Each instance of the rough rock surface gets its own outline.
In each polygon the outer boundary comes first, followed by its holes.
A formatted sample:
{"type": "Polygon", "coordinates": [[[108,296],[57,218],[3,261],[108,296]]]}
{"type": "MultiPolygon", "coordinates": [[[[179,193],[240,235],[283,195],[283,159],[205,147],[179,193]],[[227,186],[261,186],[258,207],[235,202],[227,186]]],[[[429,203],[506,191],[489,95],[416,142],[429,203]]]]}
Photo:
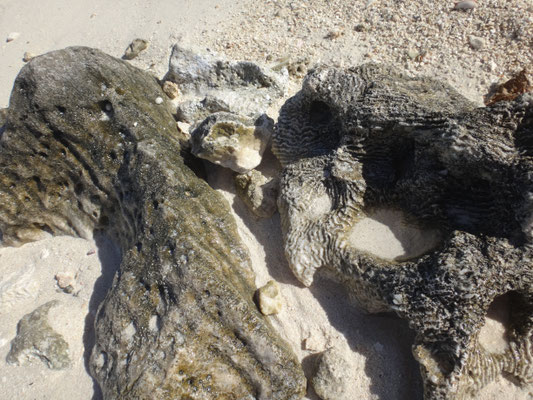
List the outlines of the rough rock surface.
{"type": "Polygon", "coordinates": [[[256,167],[260,164],[264,152],[271,139],[274,121],[264,114],[255,120],[225,112],[218,112],[209,116],[195,129],[191,133],[191,150],[194,155],[240,173],[246,172],[256,167]]]}
{"type": "Polygon", "coordinates": [[[314,389],[321,399],[326,400],[350,400],[347,394],[346,386],[351,384],[350,377],[350,372],[352,367],[344,357],[345,352],[341,352],[339,349],[331,348],[322,353],[317,361],[318,365],[317,372],[311,381],[314,389]]]}
{"type": "Polygon", "coordinates": [[[11,348],[6,359],[8,363],[17,364],[23,364],[37,360],[44,362],[50,369],[63,369],[68,367],[71,363],[68,344],[63,337],[52,329],[48,322],[48,314],[51,308],[57,305],[58,301],[51,301],[42,305],[22,318],[17,325],[17,334],[11,343],[11,348]]]}
{"type": "Polygon", "coordinates": [[[316,270],[321,267],[344,283],[363,309],[369,312],[393,311],[408,320],[417,337],[412,351],[421,364],[426,399],[462,399],[503,373],[514,377],[521,382],[532,382],[533,286],[532,250],[533,234],[533,188],[532,179],[533,97],[525,94],[514,101],[477,109],[448,86],[427,78],[407,78],[386,67],[366,65],[351,69],[318,68],[308,75],[300,92],[283,106],[273,140],[273,150],[284,166],[278,202],[284,234],[286,254],[291,268],[301,282],[310,286],[316,270]],[[404,251],[388,257],[360,249],[360,225],[374,216],[386,215],[381,222],[401,218],[402,224],[391,223],[392,234],[400,241],[405,240],[404,251]],[[478,336],[489,306],[499,296],[505,296],[510,317],[506,327],[508,343],[506,351],[497,353],[487,350],[479,343],[478,336]],[[409,249],[414,230],[429,234],[425,248],[409,249]]]}
{"type": "Polygon", "coordinates": [[[268,178],[257,170],[254,169],[245,174],[240,174],[235,176],[235,183],[236,191],[240,198],[257,217],[264,218],[270,218],[277,210],[277,199],[279,182],[279,178],[268,178]]]}
{"type": "Polygon", "coordinates": [[[286,68],[276,72],[251,62],[243,61],[227,61],[210,54],[203,55],[197,54],[176,44],[173,48],[168,72],[164,79],[176,83],[184,95],[184,99],[178,106],[177,114],[180,119],[191,124],[202,120],[210,113],[224,111],[256,118],[265,113],[271,104],[286,93],[288,85],[288,74],[286,68]]]}
{"type": "Polygon", "coordinates": [[[164,95],[155,79],[126,63],[92,49],[75,47],[46,54],[29,62],[17,77],[10,102],[7,127],[0,141],[0,226],[5,244],[17,244],[51,234],[64,234],[87,237],[103,229],[121,245],[123,259],[113,285],[96,316],[96,343],[90,363],[92,372],[102,387],[105,398],[276,399],[299,399],[305,391],[305,378],[294,356],[259,313],[253,303],[253,278],[247,252],[241,243],[226,203],[182,162],[177,142],[175,121],[165,106],[155,104],[154,99],[164,95]]]}

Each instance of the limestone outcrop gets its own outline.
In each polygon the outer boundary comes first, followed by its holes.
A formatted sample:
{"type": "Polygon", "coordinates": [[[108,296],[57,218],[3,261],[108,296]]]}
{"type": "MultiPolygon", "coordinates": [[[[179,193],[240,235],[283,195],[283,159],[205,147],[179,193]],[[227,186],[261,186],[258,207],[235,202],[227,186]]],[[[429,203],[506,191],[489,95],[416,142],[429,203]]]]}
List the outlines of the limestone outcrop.
{"type": "Polygon", "coordinates": [[[224,200],[185,165],[180,153],[175,122],[165,103],[159,105],[156,98],[165,97],[156,79],[122,61],[90,48],[74,47],[43,55],[30,61],[18,74],[10,101],[6,126],[0,141],[0,226],[3,244],[16,245],[45,236],[63,234],[89,238],[95,231],[104,231],[116,240],[122,251],[122,262],[111,289],[96,315],[96,342],[90,361],[92,373],[100,384],[106,399],[300,399],[305,391],[305,379],[296,358],[258,311],[253,303],[254,279],[247,251],[240,242],[234,221],[224,200]]]}
{"type": "Polygon", "coordinates": [[[502,373],[514,376],[519,382],[531,382],[533,378],[532,338],[533,334],[533,161],[533,96],[525,94],[512,102],[502,102],[487,108],[477,108],[447,85],[428,78],[409,78],[383,66],[366,65],[353,69],[317,68],[307,75],[301,91],[283,105],[273,139],[273,149],[283,166],[278,203],[289,264],[298,279],[306,285],[311,285],[316,271],[322,267],[344,284],[363,309],[369,312],[393,311],[407,320],[417,335],[412,351],[420,363],[425,385],[425,399],[463,399],[502,373]],[[508,305],[509,323],[505,328],[508,342],[504,351],[494,352],[480,344],[479,334],[491,304],[503,298],[508,305]],[[363,228],[375,223],[385,227],[398,248],[377,249],[363,239],[370,233],[363,228]]]}

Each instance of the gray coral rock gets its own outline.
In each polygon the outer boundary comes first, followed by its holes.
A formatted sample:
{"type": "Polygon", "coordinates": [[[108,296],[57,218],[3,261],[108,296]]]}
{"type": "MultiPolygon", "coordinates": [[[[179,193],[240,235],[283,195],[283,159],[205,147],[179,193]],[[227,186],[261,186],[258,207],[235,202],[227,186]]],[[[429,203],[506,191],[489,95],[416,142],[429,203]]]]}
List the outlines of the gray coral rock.
{"type": "Polygon", "coordinates": [[[225,112],[219,112],[211,115],[207,118],[195,129],[191,133],[191,150],[194,155],[240,173],[246,172],[258,166],[261,162],[262,156],[270,141],[273,128],[273,120],[264,115],[255,120],[225,112]]]}
{"type": "Polygon", "coordinates": [[[23,365],[34,360],[39,360],[43,362],[51,369],[64,369],[70,366],[69,348],[68,344],[61,335],[53,330],[48,321],[48,314],[51,308],[57,305],[59,301],[51,301],[42,305],[22,318],[17,325],[17,334],[11,343],[11,348],[5,360],[11,364],[23,365]]]}
{"type": "Polygon", "coordinates": [[[237,194],[250,210],[255,215],[260,218],[270,218],[277,210],[277,201],[279,181],[278,177],[272,178],[268,178],[257,170],[253,169],[247,173],[241,174],[235,176],[235,185],[237,194]]]}
{"type": "Polygon", "coordinates": [[[95,231],[104,230],[120,244],[123,258],[113,285],[95,316],[96,342],[90,361],[91,372],[101,386],[105,399],[221,399],[300,399],[305,391],[305,379],[297,359],[257,310],[253,302],[254,280],[247,251],[242,245],[227,202],[183,164],[178,143],[176,123],[166,107],[152,101],[164,95],[156,79],[125,62],[93,49],[74,47],[42,55],[26,65],[18,75],[10,101],[9,123],[0,143],[0,226],[4,242],[14,244],[35,239],[42,232],[88,237],[95,231]]]}
{"type": "Polygon", "coordinates": [[[301,91],[283,106],[273,140],[273,150],[284,166],[278,203],[289,265],[300,281],[309,286],[317,269],[324,266],[343,283],[367,312],[393,311],[407,319],[416,336],[413,352],[420,363],[425,386],[425,399],[462,399],[502,373],[511,375],[523,383],[533,381],[532,337],[533,333],[533,160],[533,96],[524,95],[515,101],[477,109],[449,86],[428,78],[409,78],[383,66],[366,65],[351,69],[317,68],[306,77],[301,91]],[[506,326],[510,345],[504,353],[494,353],[479,344],[478,336],[490,305],[498,296],[507,296],[511,322],[506,326]],[[372,220],[388,226],[395,241],[405,242],[398,253],[388,256],[361,245],[364,234],[360,227],[372,220]]]}
{"type": "Polygon", "coordinates": [[[228,61],[210,54],[203,55],[195,53],[176,44],[173,48],[170,60],[169,69],[165,79],[177,84],[181,92],[185,95],[183,101],[178,106],[177,114],[180,119],[191,124],[201,121],[210,113],[224,111],[255,118],[266,112],[268,107],[276,100],[285,95],[288,87],[288,74],[286,69],[275,71],[248,61],[228,61]]]}

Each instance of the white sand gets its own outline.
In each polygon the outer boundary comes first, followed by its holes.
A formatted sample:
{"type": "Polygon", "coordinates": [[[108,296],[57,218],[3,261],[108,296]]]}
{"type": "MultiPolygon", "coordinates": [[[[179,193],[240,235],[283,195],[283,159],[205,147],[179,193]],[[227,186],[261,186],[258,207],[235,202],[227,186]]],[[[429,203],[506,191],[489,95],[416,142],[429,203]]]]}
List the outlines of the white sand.
{"type": "MultiPolygon", "coordinates": [[[[177,41],[200,48],[209,48],[233,57],[273,62],[284,56],[308,58],[312,63],[323,61],[339,65],[351,65],[370,60],[389,62],[412,73],[434,74],[453,83],[462,94],[479,103],[491,84],[506,79],[523,66],[533,64],[533,52],[530,46],[533,15],[531,0],[478,0],[480,6],[473,13],[450,12],[453,2],[377,0],[301,0],[265,0],[259,8],[253,0],[117,0],[113,1],[55,0],[40,2],[29,0],[1,0],[0,8],[0,107],[7,106],[10,91],[25,52],[38,54],[72,45],[85,45],[99,48],[119,58],[130,42],[137,37],[150,40],[150,47],[131,63],[162,78],[167,69],[171,46],[177,41]],[[481,51],[475,51],[466,44],[470,34],[482,36],[486,43],[481,51]],[[422,59],[411,59],[405,55],[412,50],[427,50],[422,59]],[[4,40],[13,31],[21,34],[9,44],[4,40]],[[364,31],[357,31],[359,24],[366,26],[364,31]]],[[[86,255],[96,244],[79,239],[55,238],[13,249],[0,249],[0,399],[90,399],[93,395],[92,381],[87,374],[83,354],[90,349],[92,316],[116,268],[117,256],[103,244],[94,255],[86,255]],[[58,299],[62,304],[50,313],[54,328],[65,336],[70,345],[73,368],[62,372],[52,371],[39,362],[29,367],[8,366],[4,361],[19,318],[51,299],[58,299]],[[58,290],[54,277],[59,271],[75,275],[79,290],[77,297],[58,290]]],[[[273,278],[280,283],[285,306],[280,314],[269,318],[273,325],[289,343],[309,375],[315,354],[332,346],[344,349],[351,368],[345,399],[413,400],[421,398],[421,382],[417,365],[410,352],[413,335],[406,323],[391,315],[365,316],[351,306],[342,288],[319,277],[311,288],[303,288],[290,273],[282,249],[279,215],[266,220],[255,220],[234,193],[231,172],[211,165],[209,182],[225,196],[234,211],[241,236],[251,252],[258,288],[273,278]]],[[[418,252],[420,232],[403,230],[396,215],[378,216],[363,221],[354,234],[357,245],[372,253],[392,258],[418,252]],[[383,243],[395,243],[389,254],[383,243]]],[[[485,387],[477,399],[524,400],[533,398],[533,387],[522,389],[504,378],[485,387]]],[[[486,347],[497,351],[506,345],[505,324],[496,311],[483,328],[482,341],[486,347]]],[[[271,158],[262,167],[274,172],[271,158]]],[[[317,399],[311,388],[307,399],[317,399]]],[[[293,91],[300,84],[292,82],[293,91]]]]}

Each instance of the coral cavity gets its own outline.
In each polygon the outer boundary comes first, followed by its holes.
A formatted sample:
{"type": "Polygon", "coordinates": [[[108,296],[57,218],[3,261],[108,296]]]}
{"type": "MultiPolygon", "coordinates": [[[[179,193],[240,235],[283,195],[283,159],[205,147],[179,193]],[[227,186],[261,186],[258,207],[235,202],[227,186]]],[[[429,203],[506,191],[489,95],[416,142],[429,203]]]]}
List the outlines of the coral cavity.
{"type": "Polygon", "coordinates": [[[406,260],[420,256],[436,247],[440,242],[441,236],[439,231],[435,229],[424,229],[417,226],[406,221],[405,215],[401,211],[389,209],[376,209],[367,216],[356,222],[348,231],[347,240],[350,246],[359,251],[367,252],[377,257],[389,260],[406,260]]]}
{"type": "Polygon", "coordinates": [[[316,271],[323,266],[342,282],[364,310],[371,312],[393,311],[407,320],[416,333],[413,352],[421,367],[426,399],[464,399],[502,374],[514,376],[520,382],[532,382],[533,288],[533,201],[533,164],[529,137],[533,137],[533,96],[525,94],[512,102],[499,103],[487,108],[477,108],[446,84],[424,77],[415,78],[404,76],[385,66],[364,65],[349,69],[318,67],[305,78],[301,91],[286,102],[281,111],[273,139],[273,150],[283,166],[278,202],[282,223],[286,256],[295,275],[304,285],[311,285],[316,271]],[[503,324],[492,319],[491,303],[502,294],[508,296],[510,314],[503,324]],[[493,343],[487,342],[485,326],[498,326],[500,339],[493,343]]]}

